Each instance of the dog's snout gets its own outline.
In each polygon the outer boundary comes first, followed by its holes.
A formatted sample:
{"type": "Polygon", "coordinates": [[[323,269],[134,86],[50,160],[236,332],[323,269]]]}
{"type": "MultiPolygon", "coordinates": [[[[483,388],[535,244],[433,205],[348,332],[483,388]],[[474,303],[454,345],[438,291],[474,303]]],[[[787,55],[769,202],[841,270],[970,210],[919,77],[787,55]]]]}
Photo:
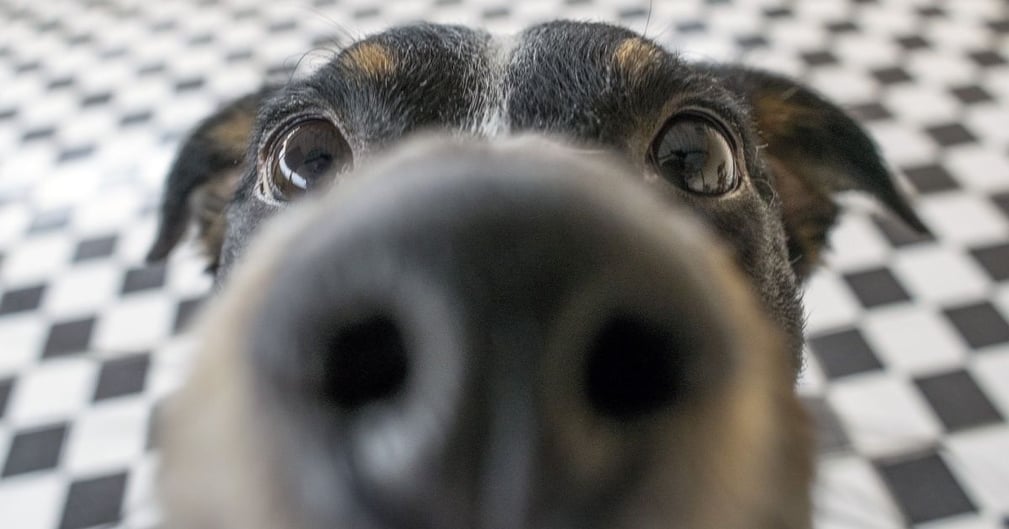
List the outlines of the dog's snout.
{"type": "MultiPolygon", "coordinates": [[[[649,457],[656,435],[732,376],[736,332],[721,292],[738,286],[722,279],[731,269],[698,223],[643,190],[620,165],[536,150],[493,151],[488,147],[420,149],[308,207],[311,227],[285,244],[283,264],[264,294],[266,302],[251,330],[252,361],[264,403],[285,417],[298,449],[279,451],[320,473],[325,488],[365,496],[370,516],[392,525],[446,527],[525,527],[547,506],[568,506],[587,516],[596,501],[617,501],[649,457]]],[[[305,512],[333,509],[326,499],[305,512]]]]}

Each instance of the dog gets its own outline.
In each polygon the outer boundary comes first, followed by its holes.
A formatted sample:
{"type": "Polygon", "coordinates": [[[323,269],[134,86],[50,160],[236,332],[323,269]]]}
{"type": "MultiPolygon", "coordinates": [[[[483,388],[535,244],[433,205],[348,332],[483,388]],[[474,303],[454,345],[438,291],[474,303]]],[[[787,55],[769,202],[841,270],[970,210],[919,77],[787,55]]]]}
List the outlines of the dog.
{"type": "Polygon", "coordinates": [[[836,192],[865,191],[913,228],[927,230],[897,188],[871,139],[844,111],[794,80],[745,67],[687,62],[631,30],[598,23],[556,21],[535,26],[509,39],[457,26],[419,24],[391,29],[351,44],[309,77],[243,97],[202,122],[185,140],[167,179],[151,261],[165,258],[194,222],[219,290],[199,324],[199,354],[189,380],[164,409],[162,491],[169,528],[453,528],[518,529],[578,527],[803,528],[811,526],[812,428],[792,388],[802,363],[802,282],[816,265],[837,215],[836,192]]]}

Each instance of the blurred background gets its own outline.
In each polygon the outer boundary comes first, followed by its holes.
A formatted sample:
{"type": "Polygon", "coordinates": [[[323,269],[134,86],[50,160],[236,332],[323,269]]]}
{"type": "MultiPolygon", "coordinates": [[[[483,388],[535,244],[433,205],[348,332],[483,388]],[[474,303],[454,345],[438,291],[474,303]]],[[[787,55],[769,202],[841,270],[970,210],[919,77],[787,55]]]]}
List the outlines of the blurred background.
{"type": "Polygon", "coordinates": [[[394,24],[426,19],[514,32],[532,23],[559,17],[610,21],[635,29],[693,60],[733,60],[799,77],[844,106],[866,126],[905,185],[935,237],[916,237],[896,223],[859,207],[846,214],[833,236],[827,266],[808,284],[808,365],[800,388],[822,423],[816,518],[819,528],[1009,528],[1009,227],[1009,3],[1002,0],[554,0],[282,1],[0,0],[0,527],[13,529],[152,528],[158,516],[150,482],[158,460],[150,419],[160,399],[175,387],[187,363],[188,341],[178,334],[206,294],[210,283],[192,246],[181,249],[164,266],[144,266],[142,259],[153,233],[160,183],[186,129],[225,102],[270,79],[284,81],[315,68],[345,42],[394,24]]]}

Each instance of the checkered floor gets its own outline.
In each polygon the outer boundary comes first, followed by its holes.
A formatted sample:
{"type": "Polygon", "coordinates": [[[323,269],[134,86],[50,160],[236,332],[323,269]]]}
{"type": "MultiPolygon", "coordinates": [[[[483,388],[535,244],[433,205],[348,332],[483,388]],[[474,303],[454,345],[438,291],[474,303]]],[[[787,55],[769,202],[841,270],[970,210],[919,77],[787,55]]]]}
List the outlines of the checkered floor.
{"type": "Polygon", "coordinates": [[[149,428],[153,405],[176,385],[189,349],[178,333],[210,284],[192,250],[179,253],[165,266],[143,267],[141,258],[152,236],[159,185],[180,137],[192,124],[224,101],[260,84],[263,78],[311,68],[329,55],[321,47],[332,35],[345,41],[392,24],[423,19],[480,25],[506,33],[555,16],[619,21],[697,59],[733,59],[800,76],[861,118],[916,195],[916,206],[936,237],[921,238],[855,204],[833,237],[828,267],[809,283],[809,367],[801,387],[825,425],[816,497],[819,528],[886,528],[912,525],[934,528],[1009,527],[1009,155],[1009,4],[999,0],[849,0],[845,1],[721,0],[554,0],[299,1],[207,0],[156,2],[137,0],[0,0],[0,528],[152,527],[158,515],[150,484],[157,460],[149,428]]]}

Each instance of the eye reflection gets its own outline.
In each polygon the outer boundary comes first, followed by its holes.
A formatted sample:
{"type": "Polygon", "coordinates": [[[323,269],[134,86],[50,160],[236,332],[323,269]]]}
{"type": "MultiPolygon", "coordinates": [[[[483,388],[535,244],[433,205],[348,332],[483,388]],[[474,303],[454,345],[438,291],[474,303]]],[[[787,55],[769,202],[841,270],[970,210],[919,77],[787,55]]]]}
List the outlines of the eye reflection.
{"type": "Polygon", "coordinates": [[[651,156],[658,171],[666,180],[690,192],[705,195],[721,195],[736,188],[738,181],[738,175],[735,167],[732,149],[728,141],[718,128],[707,119],[697,116],[685,116],[672,119],[661,132],[652,147],[651,156]]]}

